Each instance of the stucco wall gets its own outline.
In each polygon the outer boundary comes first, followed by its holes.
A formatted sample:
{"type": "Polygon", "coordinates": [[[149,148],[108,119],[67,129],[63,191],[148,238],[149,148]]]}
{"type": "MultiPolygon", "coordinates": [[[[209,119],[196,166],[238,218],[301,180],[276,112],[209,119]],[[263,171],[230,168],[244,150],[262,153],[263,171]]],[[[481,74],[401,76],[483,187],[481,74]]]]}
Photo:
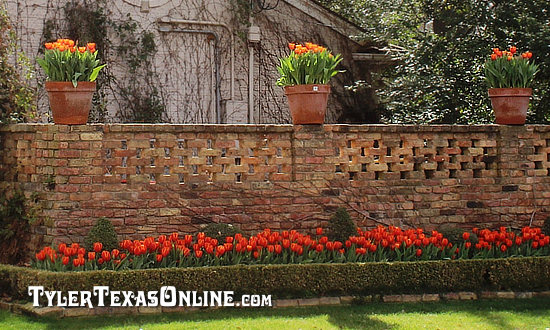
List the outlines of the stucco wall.
{"type": "MultiPolygon", "coordinates": [[[[248,122],[248,82],[249,50],[246,38],[248,17],[244,18],[235,15],[231,1],[195,1],[163,0],[150,1],[149,10],[144,10],[138,0],[109,1],[104,11],[110,21],[118,23],[128,23],[130,18],[138,25],[136,35],[145,30],[154,34],[157,50],[153,61],[135,73],[119,54],[121,32],[111,26],[107,29],[109,42],[104,45],[107,49],[104,60],[108,65],[109,82],[103,82],[101,93],[106,96],[97,103],[109,110],[105,122],[131,121],[127,110],[139,101],[128,97],[125,87],[131,86],[137,91],[138,97],[152,95],[154,90],[158,88],[158,97],[168,109],[163,121],[177,123],[211,123],[216,121],[216,104],[219,98],[218,111],[223,122],[248,122]],[[159,24],[159,20],[168,18],[208,22],[215,24],[159,24]],[[231,50],[234,46],[234,85],[231,89],[231,50]],[[178,32],[163,32],[161,27],[181,30],[178,32]],[[215,90],[219,79],[219,93],[215,90]],[[215,74],[218,65],[219,77],[215,74]]],[[[310,41],[326,45],[335,52],[344,54],[345,60],[341,68],[347,71],[334,80],[327,122],[336,122],[346,108],[361,106],[367,111],[377,106],[374,96],[370,93],[357,99],[353,94],[345,92],[344,87],[360,79],[369,79],[369,69],[351,60],[351,52],[357,49],[358,45],[347,37],[358,30],[312,4],[294,7],[308,1],[280,1],[276,9],[254,13],[254,22],[260,27],[262,39],[254,48],[254,110],[259,123],[283,123],[289,121],[288,111],[282,90],[275,86],[277,58],[287,53],[286,45],[290,41],[310,41]]],[[[35,57],[39,56],[47,33],[66,30],[64,6],[69,2],[60,0],[30,1],[7,0],[8,10],[20,40],[20,45],[33,62],[35,57]]],[[[47,120],[48,100],[42,86],[44,79],[43,73],[37,68],[38,102],[43,121],[47,120]]]]}

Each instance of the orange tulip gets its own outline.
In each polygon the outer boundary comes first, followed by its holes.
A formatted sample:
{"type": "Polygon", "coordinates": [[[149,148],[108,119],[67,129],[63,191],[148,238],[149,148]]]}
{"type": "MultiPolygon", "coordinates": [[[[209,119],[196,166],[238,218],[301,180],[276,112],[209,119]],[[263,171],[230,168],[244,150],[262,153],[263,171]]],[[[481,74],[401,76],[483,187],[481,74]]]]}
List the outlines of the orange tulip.
{"type": "Polygon", "coordinates": [[[45,48],[49,50],[51,50],[53,47],[53,43],[45,43],[45,48]]]}
{"type": "Polygon", "coordinates": [[[294,50],[296,48],[296,44],[294,43],[289,43],[288,46],[290,50],[294,50]]]}
{"type": "Polygon", "coordinates": [[[86,47],[78,47],[78,51],[81,53],[84,53],[86,51],[86,47]]]}
{"type": "Polygon", "coordinates": [[[513,46],[511,47],[510,48],[510,52],[513,54],[515,54],[517,50],[517,47],[513,46]]]}
{"type": "Polygon", "coordinates": [[[491,60],[496,60],[497,58],[497,54],[493,54],[495,53],[491,54],[491,60]]]}

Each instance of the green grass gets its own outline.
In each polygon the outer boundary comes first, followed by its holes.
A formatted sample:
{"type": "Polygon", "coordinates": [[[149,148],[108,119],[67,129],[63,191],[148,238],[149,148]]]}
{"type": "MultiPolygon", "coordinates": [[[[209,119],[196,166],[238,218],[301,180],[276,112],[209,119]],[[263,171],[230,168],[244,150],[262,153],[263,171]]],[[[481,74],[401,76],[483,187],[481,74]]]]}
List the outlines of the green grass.
{"type": "Polygon", "coordinates": [[[4,311],[0,311],[0,329],[149,329],[315,329],[417,329],[421,328],[436,329],[454,329],[459,327],[469,329],[544,329],[550,327],[550,298],[536,298],[538,299],[461,301],[430,303],[398,304],[374,304],[349,306],[265,309],[224,309],[178,314],[170,314],[135,316],[106,316],[90,318],[68,318],[60,320],[17,315],[4,311]]]}

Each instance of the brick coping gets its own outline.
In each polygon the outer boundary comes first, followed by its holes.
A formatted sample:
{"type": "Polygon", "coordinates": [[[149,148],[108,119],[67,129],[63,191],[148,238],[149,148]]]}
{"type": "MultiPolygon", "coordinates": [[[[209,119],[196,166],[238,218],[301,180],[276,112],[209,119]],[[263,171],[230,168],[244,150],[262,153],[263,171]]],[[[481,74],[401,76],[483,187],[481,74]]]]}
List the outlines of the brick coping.
{"type": "MultiPolygon", "coordinates": [[[[345,296],[312,298],[278,299],[273,300],[273,308],[279,308],[313,306],[332,306],[368,303],[408,303],[487,299],[528,299],[538,297],[550,297],[550,291],[540,291],[536,292],[530,291],[524,292],[502,291],[484,291],[479,293],[473,292],[458,292],[434,294],[407,294],[389,295],[345,296]]],[[[82,308],[48,307],[33,307],[31,302],[25,304],[14,302],[0,301],[0,309],[6,310],[16,314],[32,315],[38,317],[54,317],[58,318],[106,315],[130,315],[134,314],[141,315],[165,313],[184,313],[210,309],[219,309],[223,307],[121,307],[114,308],[110,307],[82,308]]]]}
{"type": "Polygon", "coordinates": [[[550,125],[526,125],[512,126],[491,124],[483,125],[452,125],[448,124],[426,125],[377,124],[335,124],[313,125],[269,124],[172,124],[168,123],[152,124],[135,123],[129,124],[112,123],[79,125],[61,125],[38,123],[23,123],[17,124],[0,125],[0,132],[34,132],[38,131],[47,132],[151,132],[164,132],[168,133],[187,132],[245,132],[249,133],[258,132],[278,132],[311,131],[358,132],[398,132],[402,133],[411,132],[465,132],[469,133],[482,132],[498,132],[504,130],[545,132],[550,131],[550,125]]]}

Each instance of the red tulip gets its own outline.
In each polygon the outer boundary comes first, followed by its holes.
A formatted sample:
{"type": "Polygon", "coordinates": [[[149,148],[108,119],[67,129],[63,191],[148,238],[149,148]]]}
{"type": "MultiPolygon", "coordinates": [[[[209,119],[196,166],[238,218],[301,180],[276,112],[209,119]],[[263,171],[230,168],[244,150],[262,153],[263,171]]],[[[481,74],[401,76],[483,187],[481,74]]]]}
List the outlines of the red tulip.
{"type": "Polygon", "coordinates": [[[316,229],[316,234],[319,236],[323,235],[323,228],[319,227],[317,228],[316,229]]]}
{"type": "Polygon", "coordinates": [[[163,257],[163,255],[161,254],[157,254],[156,257],[156,261],[160,263],[162,261],[163,257]]]}
{"type": "Polygon", "coordinates": [[[46,256],[46,254],[43,249],[42,251],[41,251],[35,255],[37,260],[41,261],[45,260],[46,256]]]}
{"type": "Polygon", "coordinates": [[[88,252],[88,260],[95,260],[96,256],[96,252],[88,252]]]}
{"type": "Polygon", "coordinates": [[[62,259],[62,264],[64,265],[68,265],[69,261],[69,257],[68,256],[64,256],[62,259]]]}
{"type": "Polygon", "coordinates": [[[470,233],[468,232],[464,232],[462,236],[464,240],[469,240],[470,238],[470,233]]]}
{"type": "Polygon", "coordinates": [[[197,258],[201,258],[203,254],[203,251],[201,250],[195,250],[195,255],[197,258]]]}
{"type": "Polygon", "coordinates": [[[102,251],[103,247],[102,243],[101,242],[97,242],[93,244],[93,248],[96,253],[100,253],[102,251]]]}
{"type": "Polygon", "coordinates": [[[109,262],[111,259],[111,255],[109,251],[103,251],[101,254],[102,259],[106,262],[109,262]]]}
{"type": "Polygon", "coordinates": [[[417,249],[416,252],[416,256],[419,257],[422,255],[422,249],[417,249]]]}

